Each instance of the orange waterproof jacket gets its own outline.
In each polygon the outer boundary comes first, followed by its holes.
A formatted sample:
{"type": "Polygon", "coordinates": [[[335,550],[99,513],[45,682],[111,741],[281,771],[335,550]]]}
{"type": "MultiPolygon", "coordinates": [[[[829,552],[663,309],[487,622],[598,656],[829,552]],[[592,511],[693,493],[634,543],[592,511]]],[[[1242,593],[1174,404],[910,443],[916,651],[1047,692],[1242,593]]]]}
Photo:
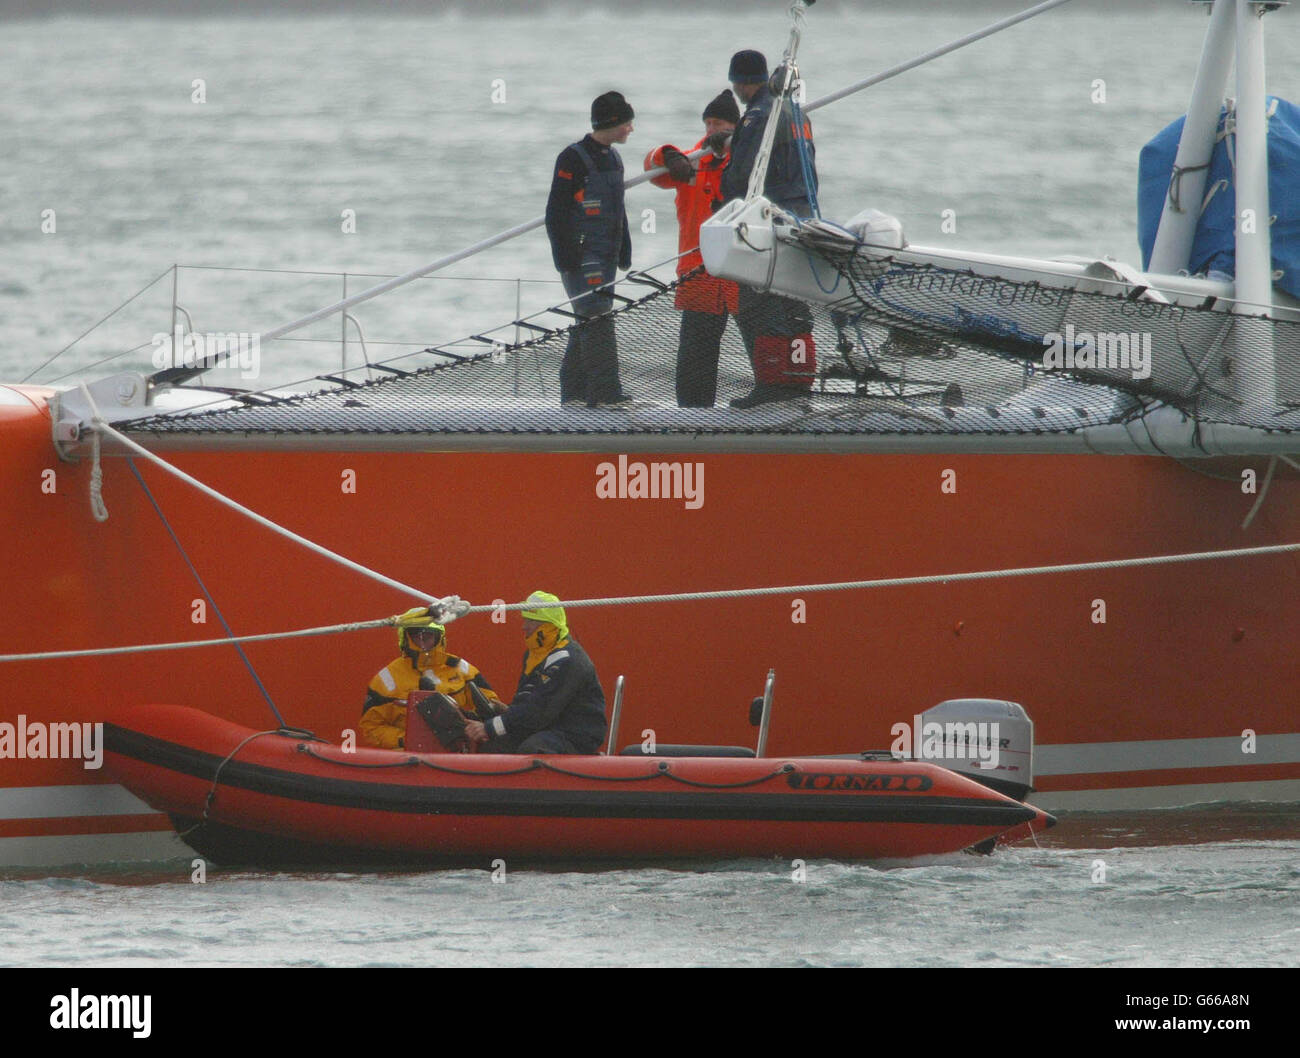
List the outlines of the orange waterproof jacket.
{"type": "Polygon", "coordinates": [[[491,702],[498,702],[498,697],[477,669],[464,659],[446,653],[445,644],[440,643],[434,650],[420,654],[414,665],[410,653],[405,653],[380,671],[370,682],[360,724],[363,739],[368,745],[390,749],[403,748],[406,725],[406,698],[411,692],[420,688],[422,676],[427,682],[428,688],[449,695],[469,718],[476,719],[474,703],[467,685],[473,682],[491,702]]]}
{"type": "MultiPolygon", "coordinates": [[[[677,271],[679,277],[702,265],[702,258],[698,250],[700,226],[712,216],[713,202],[721,200],[720,187],[722,172],[729,160],[729,154],[719,158],[711,152],[707,152],[694,163],[698,168],[690,182],[678,182],[666,173],[651,179],[656,186],[676,189],[676,205],[679,227],[679,252],[683,254],[678,260],[677,271]]],[[[734,282],[710,276],[706,273],[677,288],[675,302],[677,309],[714,314],[737,311],[738,288],[734,282]]],[[[653,149],[646,157],[644,164],[646,170],[662,166],[664,151],[670,144],[653,149]]],[[[702,138],[691,151],[698,149],[706,142],[702,138]]]]}

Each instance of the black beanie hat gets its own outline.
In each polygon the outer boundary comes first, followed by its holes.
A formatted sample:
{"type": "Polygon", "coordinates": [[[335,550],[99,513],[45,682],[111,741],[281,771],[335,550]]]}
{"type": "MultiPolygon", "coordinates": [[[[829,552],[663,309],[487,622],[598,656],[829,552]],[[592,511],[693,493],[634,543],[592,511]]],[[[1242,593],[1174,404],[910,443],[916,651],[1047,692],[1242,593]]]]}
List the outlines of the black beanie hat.
{"type": "Polygon", "coordinates": [[[740,117],[739,109],[731,90],[724,90],[707,105],[703,113],[703,119],[715,118],[734,124],[738,124],[740,117]]]}
{"type": "Polygon", "coordinates": [[[591,104],[591,120],[593,131],[611,128],[633,120],[634,116],[633,108],[629,105],[622,94],[616,91],[611,91],[598,96],[591,104]]]}
{"type": "Polygon", "coordinates": [[[729,80],[734,84],[756,84],[766,82],[768,78],[767,62],[763,53],[753,50],[743,50],[734,54],[731,60],[729,72],[729,80]]]}

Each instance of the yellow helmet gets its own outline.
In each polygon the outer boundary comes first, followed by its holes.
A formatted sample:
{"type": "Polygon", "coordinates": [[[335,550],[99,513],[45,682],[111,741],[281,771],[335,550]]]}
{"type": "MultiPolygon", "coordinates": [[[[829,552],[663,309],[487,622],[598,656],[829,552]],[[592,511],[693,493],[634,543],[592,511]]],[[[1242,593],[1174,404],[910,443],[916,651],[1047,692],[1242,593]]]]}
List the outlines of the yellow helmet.
{"type": "Polygon", "coordinates": [[[409,610],[397,618],[397,633],[399,648],[403,653],[412,648],[408,646],[407,632],[412,629],[431,629],[440,633],[438,642],[445,643],[446,639],[445,627],[437,622],[423,606],[409,610]]]}
{"type": "Polygon", "coordinates": [[[561,601],[556,595],[541,590],[532,592],[525,602],[530,608],[522,611],[521,616],[525,619],[534,620],[551,624],[557,628],[561,640],[569,637],[565,610],[557,604],[561,601]]]}

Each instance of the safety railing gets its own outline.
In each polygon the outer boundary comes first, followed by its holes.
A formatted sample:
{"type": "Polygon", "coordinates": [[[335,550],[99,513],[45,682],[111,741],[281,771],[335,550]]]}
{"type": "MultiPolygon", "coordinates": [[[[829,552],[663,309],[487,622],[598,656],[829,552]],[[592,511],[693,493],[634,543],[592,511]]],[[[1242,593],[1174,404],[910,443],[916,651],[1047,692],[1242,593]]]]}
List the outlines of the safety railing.
{"type": "MultiPolygon", "coordinates": [[[[86,376],[149,349],[155,340],[138,342],[51,377],[37,378],[45,369],[104,330],[130,306],[139,304],[151,290],[166,283],[170,288],[168,300],[161,306],[154,302],[145,319],[132,328],[133,336],[140,333],[139,327],[161,331],[158,309],[166,314],[168,336],[180,336],[203,333],[200,327],[211,322],[200,307],[212,299],[196,288],[194,279],[204,274],[294,276],[332,281],[346,300],[350,285],[362,280],[366,285],[394,277],[392,273],[176,263],[122,302],[33,369],[24,380],[54,385],[76,376],[86,376]]],[[[286,335],[276,340],[336,346],[338,372],[345,377],[360,370],[368,375],[373,364],[371,352],[378,347],[419,351],[433,345],[438,335],[427,333],[378,337],[369,336],[356,312],[341,310],[337,337],[286,335]]],[[[416,282],[489,285],[495,293],[474,300],[494,320],[519,321],[525,310],[525,287],[544,289],[547,303],[565,298],[559,278],[437,274],[420,277],[416,282]]],[[[471,338],[442,342],[441,347],[481,350],[471,338]]],[[[524,328],[513,323],[513,341],[520,341],[524,328]]],[[[255,297],[258,292],[246,293],[246,297],[255,297]]],[[[321,370],[327,365],[318,361],[321,370]]]]}

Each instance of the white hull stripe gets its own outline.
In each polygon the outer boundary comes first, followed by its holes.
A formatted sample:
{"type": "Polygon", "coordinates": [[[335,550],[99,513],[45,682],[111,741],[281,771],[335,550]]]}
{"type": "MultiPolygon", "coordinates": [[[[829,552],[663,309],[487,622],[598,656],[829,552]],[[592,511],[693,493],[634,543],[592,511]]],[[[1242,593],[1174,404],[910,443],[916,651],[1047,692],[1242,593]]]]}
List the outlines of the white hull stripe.
{"type": "MultiPolygon", "coordinates": [[[[0,839],[0,868],[23,868],[124,863],[163,863],[181,858],[191,862],[195,854],[170,831],[152,831],[115,834],[70,835],[31,837],[12,837],[0,839]]],[[[188,874],[189,866],[184,862],[180,867],[188,874]]]]}
{"type": "Polygon", "coordinates": [[[1169,769],[1300,763],[1300,734],[1257,735],[1254,753],[1244,753],[1242,737],[1205,738],[1045,745],[1034,748],[1034,773],[1036,777],[1076,774],[1088,774],[1169,769]]]}
{"type": "Polygon", "coordinates": [[[101,785],[71,785],[27,787],[0,789],[0,819],[48,818],[125,815],[150,813],[156,811],[129,792],[126,788],[116,784],[101,785]]]}
{"type": "Polygon", "coordinates": [[[1288,804],[1300,801],[1300,780],[1273,780],[1257,782],[1232,782],[1213,784],[1191,784],[1102,790],[1058,791],[1034,793],[1028,801],[1048,812],[1080,811],[1095,812],[1135,811],[1149,809],[1168,809],[1228,802],[1254,802],[1288,804]]]}

